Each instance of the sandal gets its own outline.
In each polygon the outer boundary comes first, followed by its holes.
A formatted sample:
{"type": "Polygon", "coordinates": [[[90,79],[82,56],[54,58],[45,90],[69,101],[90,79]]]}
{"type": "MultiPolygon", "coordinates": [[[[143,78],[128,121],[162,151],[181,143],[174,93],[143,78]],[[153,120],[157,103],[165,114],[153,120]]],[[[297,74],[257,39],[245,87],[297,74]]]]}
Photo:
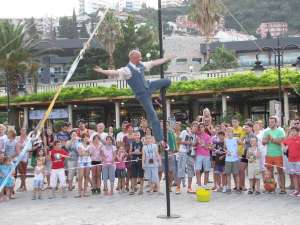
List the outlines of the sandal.
{"type": "Polygon", "coordinates": [[[278,193],[281,194],[286,194],[288,193],[284,190],[282,190],[278,193]]]}

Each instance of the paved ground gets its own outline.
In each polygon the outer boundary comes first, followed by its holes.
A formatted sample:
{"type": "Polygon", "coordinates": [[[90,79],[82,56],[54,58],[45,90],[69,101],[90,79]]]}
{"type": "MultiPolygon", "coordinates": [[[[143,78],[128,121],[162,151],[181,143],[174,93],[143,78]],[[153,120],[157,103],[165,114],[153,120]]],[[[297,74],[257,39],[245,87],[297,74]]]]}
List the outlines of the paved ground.
{"type": "Polygon", "coordinates": [[[74,199],[75,192],[73,193],[68,193],[68,199],[62,199],[59,195],[56,199],[48,200],[45,192],[43,200],[31,201],[31,193],[18,193],[17,199],[4,203],[0,203],[0,224],[11,225],[75,225],[153,225],[163,224],[165,225],[172,224],[189,225],[193,224],[202,225],[296,225],[300,223],[300,198],[296,199],[286,195],[272,194],[264,194],[259,196],[255,196],[232,194],[213,193],[212,200],[208,203],[201,203],[196,201],[194,195],[186,194],[177,195],[171,194],[172,213],[181,215],[180,219],[168,220],[157,219],[157,215],[166,213],[165,196],[151,195],[145,194],[142,196],[129,196],[127,193],[120,196],[117,192],[113,197],[103,196],[95,196],[79,199],[74,199]]]}

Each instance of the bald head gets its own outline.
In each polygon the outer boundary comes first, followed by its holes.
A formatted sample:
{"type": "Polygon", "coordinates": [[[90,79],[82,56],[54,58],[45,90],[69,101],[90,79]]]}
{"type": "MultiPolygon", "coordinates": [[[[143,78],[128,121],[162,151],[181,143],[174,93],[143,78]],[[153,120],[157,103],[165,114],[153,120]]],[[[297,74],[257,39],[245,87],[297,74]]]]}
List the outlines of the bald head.
{"type": "Polygon", "coordinates": [[[129,56],[129,61],[136,65],[140,63],[142,59],[141,52],[137,50],[131,50],[129,53],[128,58],[129,56]]]}

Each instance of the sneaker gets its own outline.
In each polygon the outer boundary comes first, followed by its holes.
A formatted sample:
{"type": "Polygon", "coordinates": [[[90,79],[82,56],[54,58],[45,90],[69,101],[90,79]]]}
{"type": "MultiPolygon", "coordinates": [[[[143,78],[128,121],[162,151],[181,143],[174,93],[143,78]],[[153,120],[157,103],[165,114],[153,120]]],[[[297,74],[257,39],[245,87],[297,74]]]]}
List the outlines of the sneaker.
{"type": "Polygon", "coordinates": [[[135,193],[133,190],[129,192],[129,195],[134,195],[135,193]]]}
{"type": "Polygon", "coordinates": [[[226,193],[227,191],[226,187],[224,186],[222,190],[222,193],[226,193]]]}
{"type": "Polygon", "coordinates": [[[32,200],[36,200],[36,196],[34,196],[33,195],[32,200]]]}
{"type": "Polygon", "coordinates": [[[254,191],[250,190],[249,189],[248,194],[253,194],[253,192],[254,191]]]}
{"type": "Polygon", "coordinates": [[[138,193],[138,195],[143,195],[143,191],[141,189],[138,193]]]}
{"type": "Polygon", "coordinates": [[[258,191],[257,192],[256,190],[255,195],[260,195],[262,193],[258,191]]]}
{"type": "Polygon", "coordinates": [[[231,194],[232,190],[231,192],[231,189],[226,189],[226,193],[229,194],[231,194]]]}
{"type": "Polygon", "coordinates": [[[288,193],[284,190],[282,190],[278,193],[280,194],[284,195],[282,194],[286,194],[288,193]]]}
{"type": "Polygon", "coordinates": [[[176,195],[181,194],[180,188],[178,187],[176,187],[175,194],[178,194],[176,195]]]}

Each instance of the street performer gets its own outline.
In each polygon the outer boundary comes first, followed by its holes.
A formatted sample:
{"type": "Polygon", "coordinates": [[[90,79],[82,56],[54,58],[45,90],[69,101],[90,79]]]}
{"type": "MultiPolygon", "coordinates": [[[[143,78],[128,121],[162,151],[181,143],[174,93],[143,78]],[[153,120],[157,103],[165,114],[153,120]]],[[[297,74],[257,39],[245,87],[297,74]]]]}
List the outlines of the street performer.
{"type": "Polygon", "coordinates": [[[112,79],[126,80],[128,85],[130,86],[136,98],[140,103],[146,112],[149,123],[152,127],[154,135],[156,142],[160,144],[165,148],[167,147],[165,142],[163,138],[163,134],[157,114],[153,106],[152,99],[152,95],[154,92],[163,88],[167,88],[172,82],[168,79],[163,79],[152,81],[145,81],[145,70],[148,71],[153,67],[161,65],[172,60],[174,57],[166,57],[159,59],[154,60],[147,62],[142,62],[142,56],[140,51],[136,50],[129,51],[129,62],[126,66],[116,70],[104,70],[98,66],[95,66],[94,69],[97,72],[103,74],[112,79]]]}

